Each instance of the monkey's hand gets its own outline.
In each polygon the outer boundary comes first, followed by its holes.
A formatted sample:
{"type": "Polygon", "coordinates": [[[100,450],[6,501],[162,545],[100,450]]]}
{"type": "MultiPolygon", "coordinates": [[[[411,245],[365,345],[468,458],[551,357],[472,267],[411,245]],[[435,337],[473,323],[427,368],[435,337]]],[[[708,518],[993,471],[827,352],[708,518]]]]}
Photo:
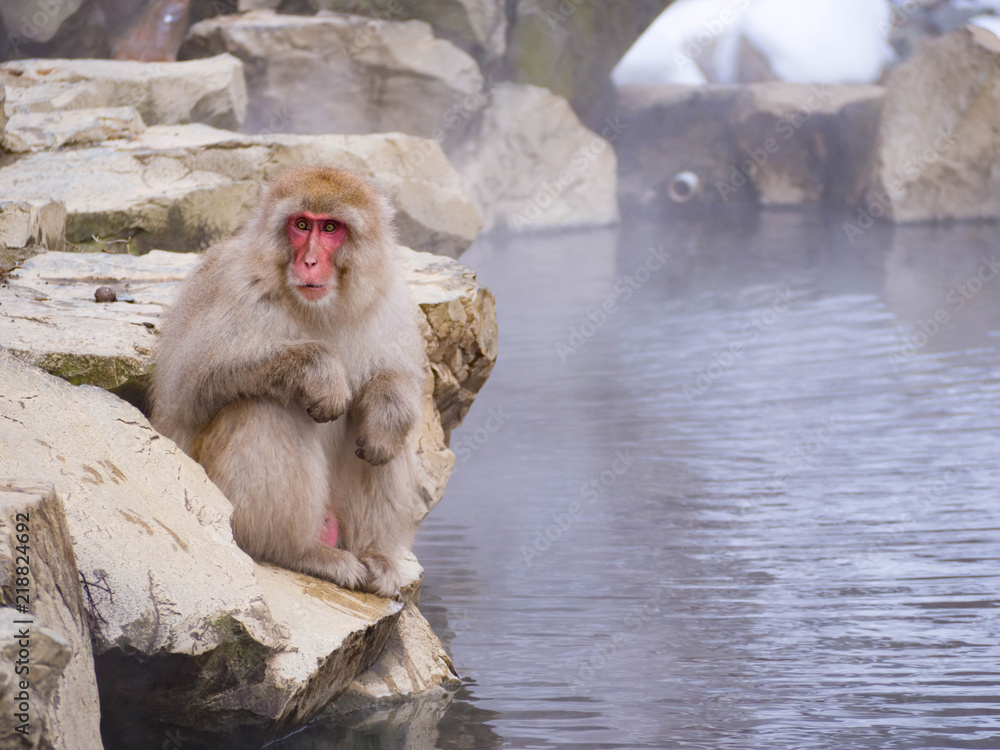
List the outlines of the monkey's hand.
{"type": "Polygon", "coordinates": [[[355,455],[377,467],[386,464],[403,449],[409,432],[416,420],[415,410],[405,398],[405,389],[400,387],[399,380],[404,376],[394,373],[378,373],[364,384],[351,408],[351,419],[357,427],[357,434],[355,455]]]}
{"type": "Polygon", "coordinates": [[[369,576],[365,589],[380,596],[389,598],[399,592],[404,581],[404,577],[397,563],[385,555],[375,552],[368,552],[359,556],[360,561],[368,571],[369,576]]]}
{"type": "Polygon", "coordinates": [[[333,355],[329,353],[325,356],[317,356],[305,365],[299,383],[299,394],[308,414],[314,421],[322,423],[335,420],[346,412],[351,400],[351,394],[345,370],[341,364],[333,355]]]}

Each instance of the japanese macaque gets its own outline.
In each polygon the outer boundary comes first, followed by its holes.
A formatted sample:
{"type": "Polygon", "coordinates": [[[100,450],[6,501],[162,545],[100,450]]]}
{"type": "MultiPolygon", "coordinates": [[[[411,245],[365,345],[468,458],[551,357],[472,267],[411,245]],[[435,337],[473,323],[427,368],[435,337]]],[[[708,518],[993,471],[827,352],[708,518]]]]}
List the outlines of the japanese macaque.
{"type": "Polygon", "coordinates": [[[403,582],[399,561],[409,552],[419,517],[415,457],[406,440],[419,417],[426,357],[413,303],[401,275],[389,201],[365,180],[349,172],[317,167],[287,169],[268,185],[252,217],[234,236],[208,249],[197,269],[185,280],[162,327],[151,391],[153,425],[199,462],[233,504],[232,526],[236,542],[254,558],[333,581],[342,586],[391,596],[403,582]]]}

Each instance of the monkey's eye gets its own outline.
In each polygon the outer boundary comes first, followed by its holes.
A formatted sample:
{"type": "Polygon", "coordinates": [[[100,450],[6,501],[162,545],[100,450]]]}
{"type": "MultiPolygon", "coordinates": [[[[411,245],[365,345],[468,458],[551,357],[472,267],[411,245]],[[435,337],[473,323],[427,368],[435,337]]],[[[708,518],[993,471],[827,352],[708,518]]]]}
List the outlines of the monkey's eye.
{"type": "Polygon", "coordinates": [[[308,222],[304,219],[300,219],[295,224],[296,228],[300,231],[306,231],[310,228],[308,222]]]}
{"type": "Polygon", "coordinates": [[[327,221],[323,226],[323,232],[334,233],[337,229],[337,224],[332,221],[327,221]]]}

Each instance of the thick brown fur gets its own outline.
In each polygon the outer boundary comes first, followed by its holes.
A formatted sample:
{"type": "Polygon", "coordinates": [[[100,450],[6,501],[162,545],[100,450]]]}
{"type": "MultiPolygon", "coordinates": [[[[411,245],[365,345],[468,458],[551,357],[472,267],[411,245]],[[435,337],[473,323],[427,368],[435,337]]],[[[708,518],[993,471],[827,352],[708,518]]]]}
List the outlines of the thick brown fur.
{"type": "Polygon", "coordinates": [[[200,265],[184,282],[162,327],[151,391],[153,425],[201,463],[234,506],[232,525],[236,541],[254,558],[389,597],[403,584],[400,562],[410,549],[419,516],[414,454],[405,443],[419,416],[425,357],[414,306],[401,276],[389,202],[365,180],[347,171],[308,167],[286,170],[268,185],[251,219],[235,236],[208,249],[200,265]],[[302,211],[331,216],[347,226],[347,239],[336,251],[330,291],[319,301],[308,302],[296,291],[289,269],[294,253],[286,234],[286,218],[302,211]],[[325,514],[332,512],[339,522],[340,540],[335,549],[319,541],[325,514]]]}

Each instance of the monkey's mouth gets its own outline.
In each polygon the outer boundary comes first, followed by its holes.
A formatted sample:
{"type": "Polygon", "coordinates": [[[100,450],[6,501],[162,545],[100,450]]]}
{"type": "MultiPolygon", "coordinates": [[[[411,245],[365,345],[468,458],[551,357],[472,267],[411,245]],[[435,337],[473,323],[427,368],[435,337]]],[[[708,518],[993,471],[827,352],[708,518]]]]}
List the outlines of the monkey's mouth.
{"type": "Polygon", "coordinates": [[[320,299],[328,292],[329,288],[328,284],[312,283],[307,283],[305,284],[299,284],[298,288],[303,297],[311,301],[315,301],[320,299]]]}

